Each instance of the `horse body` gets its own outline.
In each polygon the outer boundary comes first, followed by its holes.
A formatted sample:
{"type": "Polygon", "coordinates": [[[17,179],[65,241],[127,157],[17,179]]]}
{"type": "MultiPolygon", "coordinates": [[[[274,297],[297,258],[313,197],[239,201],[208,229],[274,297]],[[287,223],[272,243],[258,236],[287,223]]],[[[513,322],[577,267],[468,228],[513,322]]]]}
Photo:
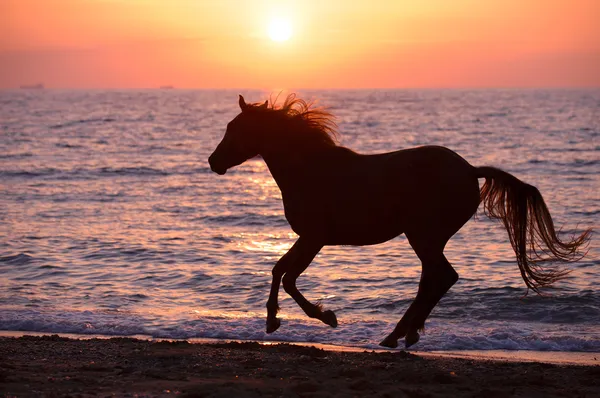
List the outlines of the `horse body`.
{"type": "Polygon", "coordinates": [[[446,243],[475,213],[481,201],[487,215],[502,222],[507,231],[525,284],[535,291],[564,277],[568,271],[541,267],[541,262],[554,261],[571,262],[582,258],[579,250],[589,239],[591,229],[565,243],[558,238],[549,212],[539,191],[508,173],[492,167],[474,167],[453,151],[439,146],[427,146],[374,155],[363,155],[338,145],[331,137],[336,131],[330,114],[320,109],[311,109],[309,104],[289,95],[282,107],[246,103],[240,95],[241,113],[229,123],[224,137],[209,159],[211,169],[219,174],[257,155],[262,156],[281,191],[286,218],[299,238],[289,251],[276,263],[272,271],[272,283],[267,305],[266,333],[272,333],[281,326],[277,316],[280,284],[309,317],[316,318],[333,327],[337,327],[337,319],[334,313],[310,302],[297,290],[296,281],[324,245],[368,245],[382,243],[404,233],[422,264],[422,273],[416,297],[394,329],[380,344],[387,347],[396,347],[400,338],[404,338],[407,347],[419,341],[418,330],[423,328],[425,321],[436,304],[458,279],[458,275],[443,253],[446,243]],[[483,187],[479,188],[478,178],[486,178],[483,187]]]}
{"type": "Polygon", "coordinates": [[[294,232],[301,236],[318,237],[326,245],[368,245],[382,243],[403,233],[420,229],[423,224],[452,224],[457,231],[475,212],[479,203],[479,189],[475,169],[457,154],[444,147],[429,146],[373,155],[358,154],[346,148],[336,146],[318,151],[290,161],[290,156],[282,156],[275,159],[264,158],[282,193],[285,215],[294,232]]]}

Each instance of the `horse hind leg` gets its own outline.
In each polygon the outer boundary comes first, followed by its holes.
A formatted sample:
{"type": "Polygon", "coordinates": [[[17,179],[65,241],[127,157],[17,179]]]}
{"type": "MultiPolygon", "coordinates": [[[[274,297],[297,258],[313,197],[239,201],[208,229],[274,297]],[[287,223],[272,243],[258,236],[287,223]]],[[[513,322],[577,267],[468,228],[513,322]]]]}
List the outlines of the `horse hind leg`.
{"type": "Polygon", "coordinates": [[[425,322],[433,309],[445,294],[457,281],[459,276],[443,254],[434,262],[423,264],[422,283],[424,290],[424,299],[422,304],[412,317],[405,340],[407,347],[416,343],[419,339],[418,330],[424,329],[425,322]]]}
{"type": "Polygon", "coordinates": [[[442,253],[445,243],[434,246],[428,244],[426,248],[414,243],[414,238],[411,243],[422,263],[422,274],[417,295],[415,299],[395,328],[380,344],[386,347],[395,348],[398,344],[398,339],[405,337],[405,345],[407,348],[416,343],[420,337],[418,331],[424,328],[425,321],[435,306],[443,296],[454,284],[458,279],[458,275],[442,253]]]}
{"type": "MultiPolygon", "coordinates": [[[[419,306],[423,300],[423,290],[422,285],[420,283],[417,295],[392,332],[382,341],[378,345],[389,348],[396,348],[398,345],[398,340],[407,336],[412,319],[419,306]]],[[[417,342],[419,338],[418,332],[415,334],[414,330],[411,330],[411,335],[406,340],[406,345],[409,346],[409,340],[411,345],[417,342]]]]}
{"type": "Polygon", "coordinates": [[[405,228],[407,239],[422,263],[422,275],[417,296],[392,333],[385,338],[380,344],[387,347],[396,347],[398,339],[404,337],[406,346],[414,345],[419,339],[418,330],[422,329],[427,318],[435,306],[443,296],[458,280],[458,275],[442,253],[447,242],[475,213],[479,204],[479,189],[477,179],[468,172],[464,177],[455,179],[452,185],[452,189],[432,196],[422,204],[422,208],[428,210],[423,217],[416,216],[405,228]],[[440,202],[439,198],[443,196],[444,200],[440,202]]]}

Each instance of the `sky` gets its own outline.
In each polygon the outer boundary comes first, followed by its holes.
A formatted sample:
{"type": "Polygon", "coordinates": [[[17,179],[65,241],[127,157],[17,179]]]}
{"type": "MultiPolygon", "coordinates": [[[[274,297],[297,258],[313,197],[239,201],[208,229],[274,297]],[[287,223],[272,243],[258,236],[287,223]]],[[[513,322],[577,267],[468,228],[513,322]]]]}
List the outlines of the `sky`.
{"type": "Polygon", "coordinates": [[[180,88],[254,88],[267,90],[302,88],[458,88],[517,87],[600,87],[600,0],[278,0],[0,0],[0,88],[13,88],[23,84],[43,83],[49,88],[149,88],[170,85],[180,88]],[[274,17],[289,22],[292,33],[288,40],[278,42],[269,38],[269,26],[274,17]]]}

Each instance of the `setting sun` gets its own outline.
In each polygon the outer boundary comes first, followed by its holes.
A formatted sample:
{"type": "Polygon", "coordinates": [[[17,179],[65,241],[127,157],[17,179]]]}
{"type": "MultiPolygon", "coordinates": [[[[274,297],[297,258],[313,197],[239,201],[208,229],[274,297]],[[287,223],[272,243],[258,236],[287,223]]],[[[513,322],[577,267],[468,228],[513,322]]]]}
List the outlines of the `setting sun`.
{"type": "Polygon", "coordinates": [[[170,85],[179,88],[247,88],[296,87],[310,88],[527,87],[600,87],[600,27],[595,16],[600,15],[600,0],[491,0],[487,1],[457,0],[402,1],[398,0],[365,1],[269,0],[250,1],[238,0],[204,1],[178,0],[0,0],[0,88],[13,88],[38,82],[53,88],[137,88],[170,85]]]}
{"type": "Polygon", "coordinates": [[[288,40],[292,34],[292,27],[290,22],[288,19],[280,18],[273,18],[269,24],[268,32],[270,38],[274,41],[280,42],[288,40]]]}

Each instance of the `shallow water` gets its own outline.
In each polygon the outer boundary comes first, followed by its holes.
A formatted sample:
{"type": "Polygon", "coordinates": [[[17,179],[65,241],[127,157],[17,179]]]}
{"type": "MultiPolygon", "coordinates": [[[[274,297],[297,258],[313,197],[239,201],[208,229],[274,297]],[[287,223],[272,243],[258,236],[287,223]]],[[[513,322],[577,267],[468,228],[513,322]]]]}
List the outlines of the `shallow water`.
{"type": "MultiPolygon", "coordinates": [[[[366,347],[376,344],[391,330],[415,295],[420,273],[419,261],[403,236],[376,247],[326,247],[297,283],[308,298],[336,311],[340,326],[335,330],[305,316],[289,296],[280,293],[282,326],[274,335],[264,334],[265,303],[268,295],[271,266],[296,240],[283,215],[279,191],[262,160],[254,159],[220,177],[210,171],[206,159],[221,138],[227,122],[237,114],[237,91],[0,91],[0,329],[93,334],[144,334],[159,337],[196,337],[321,342],[366,347]]],[[[504,169],[541,189],[556,222],[567,236],[598,224],[600,212],[600,90],[436,90],[360,91],[303,91],[303,97],[316,98],[338,116],[342,144],[366,154],[428,144],[447,145],[475,165],[493,165],[504,169]]],[[[531,294],[522,299],[526,291],[504,229],[481,214],[465,226],[449,243],[445,253],[462,277],[432,313],[418,348],[427,350],[510,349],[600,351],[600,248],[594,235],[587,258],[569,267],[573,272],[544,298],[531,294]]],[[[243,92],[248,100],[263,100],[267,93],[243,92]]]]}

